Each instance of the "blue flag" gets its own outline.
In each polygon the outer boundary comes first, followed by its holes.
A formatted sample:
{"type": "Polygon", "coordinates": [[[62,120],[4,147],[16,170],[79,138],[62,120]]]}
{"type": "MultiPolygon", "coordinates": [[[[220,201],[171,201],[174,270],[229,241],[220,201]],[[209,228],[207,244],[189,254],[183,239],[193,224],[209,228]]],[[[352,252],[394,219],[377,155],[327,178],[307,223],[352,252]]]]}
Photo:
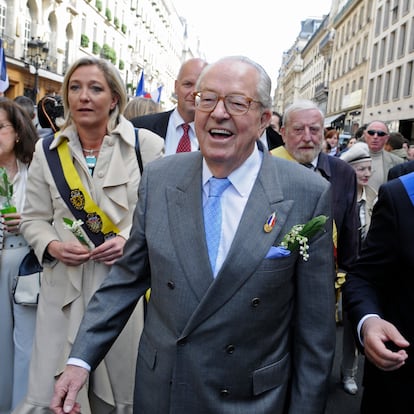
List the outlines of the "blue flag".
{"type": "Polygon", "coordinates": [[[9,81],[7,71],[5,55],[4,49],[2,45],[2,41],[0,38],[0,92],[3,93],[8,89],[9,85],[9,81]]]}
{"type": "Polygon", "coordinates": [[[136,90],[135,96],[143,96],[145,95],[144,82],[144,70],[142,70],[140,79],[137,87],[136,90]]]}

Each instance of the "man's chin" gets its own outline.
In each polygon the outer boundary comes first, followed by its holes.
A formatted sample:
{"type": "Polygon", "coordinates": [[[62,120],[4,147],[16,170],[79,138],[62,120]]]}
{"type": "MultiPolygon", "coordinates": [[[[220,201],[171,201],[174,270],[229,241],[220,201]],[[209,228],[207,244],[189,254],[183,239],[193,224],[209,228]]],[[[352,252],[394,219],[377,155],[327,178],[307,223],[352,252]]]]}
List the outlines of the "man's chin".
{"type": "Polygon", "coordinates": [[[302,164],[311,163],[316,157],[317,153],[314,151],[308,151],[304,152],[300,151],[296,151],[294,154],[294,158],[300,163],[302,164]]]}

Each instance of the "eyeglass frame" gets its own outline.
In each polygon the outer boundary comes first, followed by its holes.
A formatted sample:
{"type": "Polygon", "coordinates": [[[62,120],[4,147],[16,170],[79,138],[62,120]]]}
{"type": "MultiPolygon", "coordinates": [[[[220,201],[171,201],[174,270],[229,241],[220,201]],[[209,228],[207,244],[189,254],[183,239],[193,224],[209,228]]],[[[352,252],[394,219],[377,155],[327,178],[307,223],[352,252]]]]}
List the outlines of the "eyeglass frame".
{"type": "Polygon", "coordinates": [[[373,136],[375,136],[376,133],[378,137],[384,137],[390,134],[384,131],[378,130],[373,130],[371,129],[366,131],[368,135],[373,136]]]}
{"type": "Polygon", "coordinates": [[[233,116],[238,116],[245,115],[250,109],[252,102],[258,103],[263,106],[262,102],[247,96],[239,94],[231,94],[223,96],[219,95],[212,91],[194,91],[192,94],[195,100],[195,104],[198,109],[203,112],[210,113],[214,111],[219,101],[223,101],[226,112],[233,116]],[[231,96],[235,96],[244,98],[247,102],[247,108],[244,112],[238,113],[234,113],[234,111],[229,111],[226,104],[226,98],[231,96]],[[200,94],[207,92],[216,95],[216,101],[214,105],[211,109],[204,109],[200,108],[199,104],[197,104],[197,99],[201,99],[200,94]]]}
{"type": "Polygon", "coordinates": [[[9,123],[8,124],[6,123],[4,124],[0,124],[0,131],[1,131],[5,128],[10,126],[13,127],[13,124],[9,123]]]}

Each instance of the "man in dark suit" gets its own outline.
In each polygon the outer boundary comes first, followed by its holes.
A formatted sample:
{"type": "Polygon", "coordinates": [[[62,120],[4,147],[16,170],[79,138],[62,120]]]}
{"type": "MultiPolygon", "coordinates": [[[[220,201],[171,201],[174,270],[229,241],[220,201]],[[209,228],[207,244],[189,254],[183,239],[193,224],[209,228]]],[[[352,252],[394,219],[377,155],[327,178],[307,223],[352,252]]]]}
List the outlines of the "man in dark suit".
{"type": "Polygon", "coordinates": [[[196,127],[201,151],[174,155],[148,165],[144,171],[130,239],[126,243],[123,258],[115,263],[108,277],[90,303],[71,352],[71,358],[56,386],[51,406],[56,413],[81,411],[77,404],[72,410],[77,391],[87,379],[89,367],[94,369],[126,322],[139,297],[151,286],[151,293],[137,363],[134,402],[134,413],[171,414],[195,413],[288,414],[324,413],[335,341],[332,221],[328,220],[306,244],[305,250],[293,247],[281,248],[280,243],[293,226],[306,223],[316,216],[330,216],[330,186],[326,181],[297,164],[271,157],[267,151],[261,152],[256,141],[271,115],[271,80],[261,66],[245,57],[226,57],[209,66],[197,82],[196,127]],[[209,206],[218,197],[209,197],[213,184],[219,181],[227,187],[218,200],[219,212],[212,217],[219,217],[215,249],[210,244],[209,206]]]}
{"type": "Polygon", "coordinates": [[[270,124],[265,130],[265,143],[269,151],[273,149],[283,145],[283,141],[282,137],[280,133],[280,128],[282,125],[282,115],[273,110],[271,119],[270,124]]]}
{"type": "Polygon", "coordinates": [[[177,152],[180,140],[184,134],[183,125],[189,125],[188,133],[192,152],[199,149],[199,145],[197,139],[194,128],[194,115],[195,111],[193,94],[196,82],[202,70],[208,64],[200,58],[194,58],[188,60],[183,63],[180,69],[175,82],[175,93],[177,97],[177,106],[174,110],[141,116],[131,120],[135,127],[148,129],[165,139],[165,155],[169,155],[177,152]]]}
{"type": "Polygon", "coordinates": [[[332,157],[322,151],[323,135],[324,131],[323,126],[324,115],[312,101],[304,100],[299,100],[285,110],[283,125],[281,131],[285,146],[276,148],[270,152],[274,155],[286,159],[295,160],[321,175],[331,183],[333,215],[337,231],[337,264],[341,270],[347,272],[351,265],[356,259],[359,238],[358,234],[357,195],[356,175],[353,169],[345,162],[336,157],[332,157]]]}
{"type": "MultiPolygon", "coordinates": [[[[295,160],[307,166],[322,176],[331,183],[333,215],[336,229],[336,260],[338,272],[347,273],[357,257],[359,243],[356,174],[352,167],[337,157],[332,157],[322,151],[324,128],[324,115],[312,101],[304,100],[299,100],[285,110],[283,123],[281,131],[285,146],[276,148],[270,152],[274,155],[295,160]]],[[[355,344],[352,329],[348,324],[344,324],[343,345],[343,361],[341,367],[341,378],[344,390],[354,395],[357,391],[356,379],[358,358],[355,354],[355,344]]]]}
{"type": "Polygon", "coordinates": [[[414,160],[410,161],[398,164],[393,167],[388,171],[388,175],[387,180],[389,181],[393,179],[409,173],[414,171],[414,160]]]}
{"type": "Polygon", "coordinates": [[[413,252],[414,216],[414,172],[383,184],[380,188],[377,202],[374,207],[369,231],[364,243],[360,257],[349,273],[343,291],[345,305],[365,354],[364,390],[361,407],[361,413],[366,414],[376,413],[381,414],[389,413],[408,414],[413,412],[414,402],[414,359],[412,348],[414,341],[414,256],[413,252]]]}

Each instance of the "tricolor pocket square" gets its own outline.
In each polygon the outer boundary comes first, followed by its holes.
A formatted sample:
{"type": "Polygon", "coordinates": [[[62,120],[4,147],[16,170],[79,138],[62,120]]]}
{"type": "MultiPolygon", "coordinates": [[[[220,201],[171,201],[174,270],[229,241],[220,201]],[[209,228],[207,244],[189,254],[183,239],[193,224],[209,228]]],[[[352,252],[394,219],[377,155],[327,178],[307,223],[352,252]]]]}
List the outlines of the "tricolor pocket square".
{"type": "Polygon", "coordinates": [[[280,246],[271,246],[270,250],[268,252],[265,257],[265,259],[272,259],[281,258],[287,256],[288,256],[291,254],[290,250],[289,250],[284,247],[280,246]]]}

